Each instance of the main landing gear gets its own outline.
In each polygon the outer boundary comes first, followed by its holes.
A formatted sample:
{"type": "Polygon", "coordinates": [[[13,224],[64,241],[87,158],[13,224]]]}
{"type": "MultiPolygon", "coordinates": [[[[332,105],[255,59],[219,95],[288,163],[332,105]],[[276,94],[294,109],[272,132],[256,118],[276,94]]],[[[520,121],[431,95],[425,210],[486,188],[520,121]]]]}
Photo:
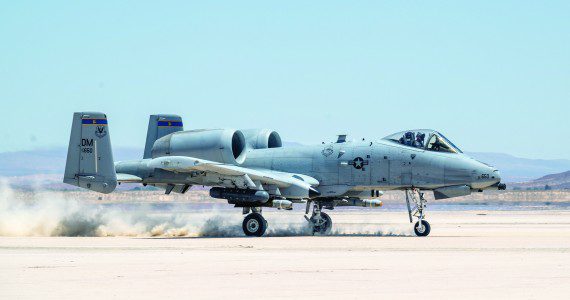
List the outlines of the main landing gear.
{"type": "MultiPolygon", "coordinates": [[[[329,234],[332,229],[332,220],[328,214],[322,212],[323,205],[320,202],[312,201],[313,205],[313,209],[311,217],[309,218],[305,215],[305,219],[309,222],[313,235],[322,235],[329,234]]],[[[310,209],[310,203],[307,203],[306,213],[308,213],[310,209]]]]}
{"type": "MultiPolygon", "coordinates": [[[[312,214],[310,218],[305,215],[305,217],[308,222],[313,235],[322,235],[329,234],[332,229],[332,220],[328,214],[322,212],[323,204],[318,202],[313,201],[308,203],[306,213],[307,215],[312,204],[312,214]]],[[[262,211],[261,207],[245,207],[242,214],[246,215],[242,224],[242,229],[246,236],[255,236],[260,237],[266,232],[268,225],[266,219],[262,216],[261,211],[262,211]]]]}
{"type": "Polygon", "coordinates": [[[429,223],[425,219],[424,210],[427,205],[427,201],[424,197],[424,194],[419,191],[419,189],[412,189],[406,190],[406,201],[409,215],[410,223],[413,223],[413,217],[415,217],[419,220],[414,224],[414,231],[417,236],[428,236],[430,232],[431,228],[429,223]],[[412,209],[410,201],[414,206],[412,209]]]}
{"type": "Polygon", "coordinates": [[[244,232],[247,236],[255,236],[259,237],[264,234],[268,226],[266,219],[261,215],[261,208],[251,208],[251,212],[249,214],[250,208],[244,208],[243,213],[248,214],[244,219],[242,224],[242,228],[244,232]]]}

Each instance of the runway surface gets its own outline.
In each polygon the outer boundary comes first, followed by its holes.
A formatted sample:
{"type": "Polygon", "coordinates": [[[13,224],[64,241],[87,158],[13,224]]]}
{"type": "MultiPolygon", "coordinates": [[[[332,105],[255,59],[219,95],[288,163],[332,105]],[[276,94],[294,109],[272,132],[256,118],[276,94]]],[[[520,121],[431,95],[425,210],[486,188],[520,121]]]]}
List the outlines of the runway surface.
{"type": "MultiPolygon", "coordinates": [[[[331,213],[335,224],[335,236],[315,237],[294,231],[282,231],[282,236],[255,238],[233,237],[40,237],[0,237],[0,299],[102,299],[239,298],[299,298],[356,299],[377,297],[390,298],[533,299],[566,298],[570,292],[570,212],[561,210],[527,211],[437,211],[429,213],[428,218],[432,226],[432,234],[426,238],[412,237],[406,212],[369,211],[335,211],[331,213]]],[[[278,212],[268,212],[267,217],[272,227],[288,226],[292,217],[299,221],[293,226],[302,226],[302,213],[298,211],[285,217],[278,212]]]]}

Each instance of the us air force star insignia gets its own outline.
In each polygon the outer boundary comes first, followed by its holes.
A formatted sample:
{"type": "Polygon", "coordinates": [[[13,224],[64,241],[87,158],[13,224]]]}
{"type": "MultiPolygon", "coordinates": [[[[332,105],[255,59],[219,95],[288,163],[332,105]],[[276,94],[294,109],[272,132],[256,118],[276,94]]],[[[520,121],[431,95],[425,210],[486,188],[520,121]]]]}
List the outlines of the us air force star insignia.
{"type": "Polygon", "coordinates": [[[363,169],[363,167],[369,163],[366,159],[366,162],[363,158],[359,157],[356,157],[353,161],[348,164],[355,166],[354,167],[354,168],[359,169],[363,169]]]}
{"type": "Polygon", "coordinates": [[[361,169],[363,165],[363,159],[359,157],[355,158],[353,162],[354,162],[354,167],[357,169],[361,169]]]}
{"type": "Polygon", "coordinates": [[[99,138],[103,138],[107,133],[104,126],[97,126],[96,128],[95,135],[99,138]]]}

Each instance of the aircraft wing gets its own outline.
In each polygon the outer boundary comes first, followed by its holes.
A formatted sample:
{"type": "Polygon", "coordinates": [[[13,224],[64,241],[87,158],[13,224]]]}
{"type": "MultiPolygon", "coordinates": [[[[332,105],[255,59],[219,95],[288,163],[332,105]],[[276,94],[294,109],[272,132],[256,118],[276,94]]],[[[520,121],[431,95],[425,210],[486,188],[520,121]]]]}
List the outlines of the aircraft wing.
{"type": "Polygon", "coordinates": [[[149,163],[150,167],[162,169],[174,172],[185,173],[200,171],[208,173],[213,173],[223,178],[232,179],[238,178],[243,180],[244,188],[256,188],[258,182],[267,185],[273,185],[279,188],[286,188],[295,187],[310,191],[312,186],[319,186],[319,181],[309,176],[299,174],[280,172],[264,169],[253,169],[195,158],[182,156],[168,156],[152,159],[149,163]]]}

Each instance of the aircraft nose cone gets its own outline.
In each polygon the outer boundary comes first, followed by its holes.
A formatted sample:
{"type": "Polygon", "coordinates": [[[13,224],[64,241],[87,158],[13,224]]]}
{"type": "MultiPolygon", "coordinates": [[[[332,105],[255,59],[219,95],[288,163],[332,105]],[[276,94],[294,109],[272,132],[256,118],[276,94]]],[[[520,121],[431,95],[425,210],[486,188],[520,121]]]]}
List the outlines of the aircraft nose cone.
{"type": "Polygon", "coordinates": [[[500,190],[506,190],[506,184],[502,183],[501,184],[501,179],[500,172],[498,170],[494,170],[493,173],[496,180],[497,189],[500,190]]]}
{"type": "Polygon", "coordinates": [[[499,170],[495,170],[497,169],[493,170],[492,177],[494,177],[494,178],[498,184],[499,183],[501,182],[501,178],[499,170]]]}
{"type": "Polygon", "coordinates": [[[492,188],[498,186],[501,180],[501,176],[499,170],[494,167],[484,163],[476,161],[474,173],[474,176],[471,187],[474,189],[480,189],[480,190],[492,188]]]}

